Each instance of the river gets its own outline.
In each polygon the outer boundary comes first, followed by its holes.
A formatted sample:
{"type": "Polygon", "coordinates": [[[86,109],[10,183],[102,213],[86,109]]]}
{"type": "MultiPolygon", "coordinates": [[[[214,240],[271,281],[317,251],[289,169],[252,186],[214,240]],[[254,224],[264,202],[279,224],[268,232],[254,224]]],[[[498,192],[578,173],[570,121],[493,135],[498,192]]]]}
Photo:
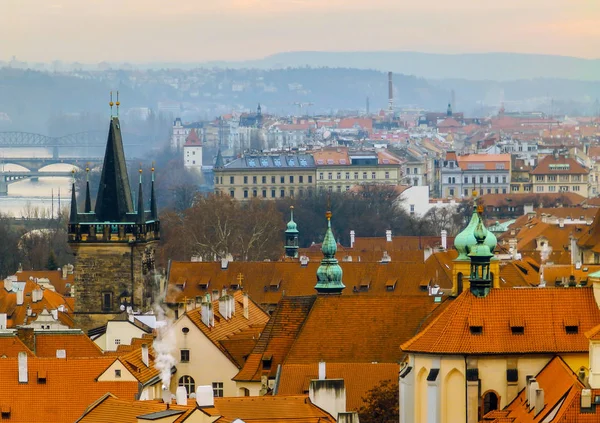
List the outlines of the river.
{"type": "MultiPolygon", "coordinates": [[[[8,196],[0,196],[0,213],[15,217],[41,217],[50,217],[52,211],[56,217],[59,208],[70,208],[71,189],[72,177],[41,177],[36,181],[26,179],[8,184],[8,196]]],[[[26,168],[10,163],[11,158],[35,157],[39,158],[43,157],[50,158],[51,154],[44,148],[36,149],[29,148],[25,149],[13,148],[9,149],[0,149],[0,171],[26,171],[26,168]]],[[[39,171],[71,171],[74,166],[62,163],[49,165],[39,171]]]]}

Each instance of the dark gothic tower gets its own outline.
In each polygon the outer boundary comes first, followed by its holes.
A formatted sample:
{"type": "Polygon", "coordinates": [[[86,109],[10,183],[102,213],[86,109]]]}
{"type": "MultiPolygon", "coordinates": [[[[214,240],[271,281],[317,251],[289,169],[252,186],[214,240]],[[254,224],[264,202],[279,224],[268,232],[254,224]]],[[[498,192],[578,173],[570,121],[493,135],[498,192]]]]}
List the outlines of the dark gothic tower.
{"type": "Polygon", "coordinates": [[[141,169],[137,210],[134,210],[122,142],[120,123],[118,117],[111,117],[107,142],[97,199],[93,212],[88,201],[89,191],[86,185],[86,196],[85,209],[83,213],[78,212],[75,194],[72,194],[72,203],[68,229],[69,243],[76,256],[75,271],[75,312],[80,324],[84,327],[91,327],[102,324],[121,310],[123,306],[143,310],[151,306],[153,290],[151,274],[154,267],[154,253],[160,233],[160,225],[157,214],[154,190],[154,169],[152,169],[152,191],[150,195],[150,210],[145,210],[144,205],[141,180],[141,169]]]}

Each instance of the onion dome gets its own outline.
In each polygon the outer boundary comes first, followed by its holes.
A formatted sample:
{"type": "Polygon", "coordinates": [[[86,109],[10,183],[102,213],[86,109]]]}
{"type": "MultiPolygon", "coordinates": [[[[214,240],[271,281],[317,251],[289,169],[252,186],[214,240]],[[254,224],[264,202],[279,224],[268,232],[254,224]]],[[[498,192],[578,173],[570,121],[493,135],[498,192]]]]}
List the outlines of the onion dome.
{"type": "Polygon", "coordinates": [[[290,221],[287,224],[287,228],[285,232],[286,234],[297,233],[298,233],[297,226],[296,222],[293,219],[293,206],[290,207],[291,213],[290,221]]]}
{"type": "Polygon", "coordinates": [[[477,242],[475,237],[474,232],[477,227],[478,223],[480,222],[480,218],[476,207],[474,207],[472,216],[470,221],[466,228],[455,237],[454,244],[455,248],[459,254],[456,260],[468,260],[468,255],[471,247],[473,247],[477,242]]]}
{"type": "Polygon", "coordinates": [[[323,258],[317,272],[317,282],[315,288],[319,294],[340,294],[345,287],[342,281],[343,270],[335,257],[337,250],[337,245],[331,227],[331,213],[329,210],[326,215],[328,222],[327,230],[322,245],[323,258]]]}

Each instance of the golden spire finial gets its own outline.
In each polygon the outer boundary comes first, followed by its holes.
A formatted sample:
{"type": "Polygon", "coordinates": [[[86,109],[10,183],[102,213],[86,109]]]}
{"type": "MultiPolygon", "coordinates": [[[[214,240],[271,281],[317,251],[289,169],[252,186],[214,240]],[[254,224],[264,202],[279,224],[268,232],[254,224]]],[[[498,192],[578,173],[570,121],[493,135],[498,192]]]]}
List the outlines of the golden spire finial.
{"type": "Polygon", "coordinates": [[[113,102],[113,94],[111,90],[110,93],[110,100],[109,104],[111,112],[111,117],[113,116],[112,111],[114,103],[113,102]]]}
{"type": "Polygon", "coordinates": [[[330,220],[332,216],[332,212],[331,211],[327,211],[326,214],[325,214],[328,221],[330,220]]]}
{"type": "Polygon", "coordinates": [[[119,97],[119,91],[117,91],[116,94],[116,104],[115,102],[116,108],[116,115],[118,118],[119,114],[119,108],[120,104],[119,97]]]}

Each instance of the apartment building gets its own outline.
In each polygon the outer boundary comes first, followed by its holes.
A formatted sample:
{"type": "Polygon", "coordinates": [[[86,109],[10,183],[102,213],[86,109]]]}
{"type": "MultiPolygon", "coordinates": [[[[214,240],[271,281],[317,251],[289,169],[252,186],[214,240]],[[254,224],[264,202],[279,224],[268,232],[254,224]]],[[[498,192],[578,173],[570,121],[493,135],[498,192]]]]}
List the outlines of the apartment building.
{"type": "Polygon", "coordinates": [[[460,156],[453,151],[448,151],[445,159],[439,162],[440,172],[440,192],[443,197],[468,197],[474,189],[479,195],[490,194],[504,194],[509,193],[511,169],[511,154],[472,154],[460,156]]]}
{"type": "Polygon", "coordinates": [[[300,196],[311,195],[315,185],[315,163],[311,154],[299,154],[287,153],[285,154],[251,154],[241,157],[214,169],[215,179],[215,191],[239,200],[247,200],[251,198],[271,199],[300,196]]]}
{"type": "Polygon", "coordinates": [[[587,198],[589,195],[589,170],[574,159],[568,156],[561,155],[555,152],[554,154],[546,156],[540,160],[535,169],[530,173],[531,177],[531,181],[534,193],[546,193],[573,192],[587,198]]]}
{"type": "Polygon", "coordinates": [[[339,192],[348,191],[354,186],[368,183],[396,185],[401,183],[402,177],[401,167],[402,161],[395,155],[384,149],[368,151],[351,151],[346,147],[331,147],[313,153],[316,169],[316,185],[318,189],[326,189],[331,192],[339,192]]]}

